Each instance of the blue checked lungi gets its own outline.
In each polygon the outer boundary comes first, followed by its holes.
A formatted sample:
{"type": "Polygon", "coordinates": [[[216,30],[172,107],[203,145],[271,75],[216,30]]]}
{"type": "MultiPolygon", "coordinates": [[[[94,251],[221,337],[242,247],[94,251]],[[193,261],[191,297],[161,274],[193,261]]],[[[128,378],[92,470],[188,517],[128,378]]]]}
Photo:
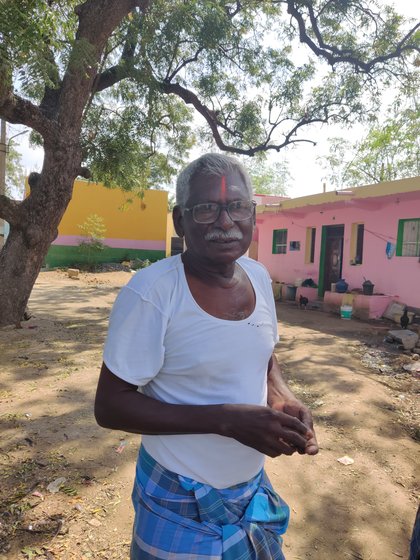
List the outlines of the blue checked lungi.
{"type": "Polygon", "coordinates": [[[410,555],[409,560],[420,560],[420,505],[419,505],[412,533],[411,541],[410,546],[410,555]]]}
{"type": "Polygon", "coordinates": [[[221,490],[171,472],[160,465],[141,446],[136,469],[136,477],[132,497],[135,510],[135,518],[130,560],[258,560],[286,560],[281,550],[282,542],[281,535],[285,533],[289,519],[289,508],[272,487],[264,471],[249,481],[221,490]]]}

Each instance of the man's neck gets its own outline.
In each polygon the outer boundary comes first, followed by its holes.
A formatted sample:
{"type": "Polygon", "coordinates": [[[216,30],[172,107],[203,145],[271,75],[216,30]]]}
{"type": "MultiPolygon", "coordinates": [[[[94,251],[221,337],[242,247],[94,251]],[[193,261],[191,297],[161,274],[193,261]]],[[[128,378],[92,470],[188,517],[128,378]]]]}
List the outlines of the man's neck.
{"type": "Polygon", "coordinates": [[[181,255],[181,257],[187,274],[193,276],[198,279],[210,284],[215,283],[225,284],[230,282],[236,280],[235,276],[237,275],[238,269],[235,261],[227,263],[222,263],[218,264],[204,260],[198,259],[190,254],[188,250],[181,255]]]}

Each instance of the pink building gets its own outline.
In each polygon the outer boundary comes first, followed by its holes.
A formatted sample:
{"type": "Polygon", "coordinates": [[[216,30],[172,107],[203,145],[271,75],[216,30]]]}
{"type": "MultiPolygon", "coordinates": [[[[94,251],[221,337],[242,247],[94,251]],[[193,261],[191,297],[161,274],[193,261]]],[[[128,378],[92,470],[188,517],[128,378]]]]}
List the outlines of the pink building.
{"type": "Polygon", "coordinates": [[[367,317],[380,316],[378,311],[368,309],[382,298],[381,308],[386,306],[389,301],[395,300],[412,307],[420,308],[420,177],[353,188],[348,190],[328,192],[294,199],[278,199],[257,196],[257,226],[250,255],[262,262],[268,269],[273,280],[290,286],[297,285],[303,280],[310,278],[318,285],[317,290],[312,290],[312,296],[333,298],[330,288],[342,277],[348,284],[348,292],[355,290],[355,297],[359,297],[359,305],[368,307],[367,317]],[[374,285],[374,298],[361,295],[363,282],[368,278],[374,285]]]}

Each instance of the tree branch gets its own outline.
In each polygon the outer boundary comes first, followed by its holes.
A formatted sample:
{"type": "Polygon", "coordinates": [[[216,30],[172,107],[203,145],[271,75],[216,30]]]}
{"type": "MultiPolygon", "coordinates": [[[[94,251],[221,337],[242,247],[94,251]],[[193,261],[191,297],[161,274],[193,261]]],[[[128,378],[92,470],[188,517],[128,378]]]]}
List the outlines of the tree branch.
{"type": "Polygon", "coordinates": [[[44,114],[48,115],[48,117],[53,118],[59,98],[60,76],[59,69],[52,51],[48,45],[44,45],[46,52],[46,58],[50,65],[49,77],[52,87],[46,85],[44,92],[43,98],[40,104],[40,108],[44,114]]]}
{"type": "Polygon", "coordinates": [[[199,54],[204,50],[204,47],[199,47],[193,57],[186,59],[184,59],[181,64],[179,64],[177,68],[174,69],[172,73],[166,76],[165,81],[170,82],[182,69],[183,68],[189,64],[189,63],[196,62],[198,59],[199,54]]]}
{"type": "MultiPolygon", "coordinates": [[[[186,104],[192,104],[198,113],[200,113],[208,123],[217,146],[222,150],[228,152],[252,156],[257,153],[270,150],[274,150],[278,152],[287,145],[303,142],[308,142],[316,145],[315,141],[304,139],[292,139],[291,137],[299,127],[305,124],[309,124],[309,121],[297,124],[290,133],[285,136],[285,140],[279,144],[268,144],[268,141],[247,149],[229,145],[224,142],[219,132],[219,126],[229,132],[230,134],[235,135],[235,133],[218,120],[216,112],[212,111],[201,102],[196,94],[176,83],[164,82],[160,84],[163,92],[167,94],[173,94],[183,99],[186,104]]],[[[310,122],[316,122],[321,119],[314,119],[310,122]]]]}
{"type": "Polygon", "coordinates": [[[29,101],[22,98],[9,91],[0,102],[0,116],[12,124],[22,124],[31,128],[40,133],[42,137],[51,132],[51,128],[53,124],[43,113],[40,108],[29,101]]]}
{"type": "Polygon", "coordinates": [[[378,56],[366,62],[359,59],[357,56],[347,49],[344,50],[325,43],[312,8],[309,4],[308,10],[311,23],[311,28],[318,42],[317,43],[309,36],[304,18],[296,6],[296,2],[292,0],[287,0],[287,12],[298,22],[300,42],[304,43],[319,57],[324,57],[331,66],[340,63],[349,63],[353,65],[357,71],[368,73],[378,64],[400,57],[404,52],[413,51],[419,52],[420,48],[417,44],[409,42],[419,28],[420,24],[415,25],[394,47],[392,51],[387,54],[378,56]]]}
{"type": "Polygon", "coordinates": [[[222,149],[227,149],[220,136],[217,126],[223,124],[217,122],[215,113],[203,104],[199,99],[196,94],[176,83],[171,83],[166,81],[160,84],[162,91],[167,94],[174,94],[183,99],[186,104],[192,104],[195,109],[203,116],[209,125],[217,145],[222,149]]]}
{"type": "Polygon", "coordinates": [[[122,80],[130,76],[131,72],[131,68],[129,68],[129,65],[121,63],[113,66],[105,70],[98,78],[97,82],[93,88],[93,93],[97,93],[102,91],[111,87],[122,80]]]}
{"type": "Polygon", "coordinates": [[[134,56],[138,42],[140,30],[139,19],[137,18],[128,27],[123,49],[119,62],[115,65],[107,69],[96,77],[93,89],[93,93],[99,92],[112,86],[125,78],[129,77],[134,56]]]}
{"type": "Polygon", "coordinates": [[[5,195],[0,195],[0,217],[6,221],[11,225],[16,226],[19,222],[19,209],[22,202],[16,201],[11,199],[5,195]]]}
{"type": "Polygon", "coordinates": [[[138,7],[144,12],[149,4],[149,0],[87,0],[82,4],[76,7],[75,11],[79,19],[79,23],[74,44],[73,54],[70,58],[70,62],[64,76],[60,93],[60,108],[58,119],[63,130],[67,129],[69,124],[77,120],[81,121],[86,102],[93,89],[97,73],[97,66],[106,44],[113,31],[132,10],[138,7]]]}
{"type": "Polygon", "coordinates": [[[242,5],[240,1],[238,1],[236,2],[236,6],[234,9],[230,10],[229,7],[227,7],[225,8],[227,16],[232,19],[232,18],[240,12],[242,8],[242,5]]]}

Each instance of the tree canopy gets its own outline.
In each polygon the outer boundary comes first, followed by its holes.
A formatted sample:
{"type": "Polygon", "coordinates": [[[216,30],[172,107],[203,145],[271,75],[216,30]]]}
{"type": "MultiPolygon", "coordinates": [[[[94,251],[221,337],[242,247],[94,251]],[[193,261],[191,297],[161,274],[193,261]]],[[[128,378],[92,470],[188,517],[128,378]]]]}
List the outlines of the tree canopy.
{"type": "Polygon", "coordinates": [[[418,63],[419,41],[418,25],[411,27],[391,7],[372,0],[89,0],[0,0],[0,116],[10,123],[23,124],[33,130],[33,141],[43,144],[45,156],[41,173],[30,176],[31,195],[20,204],[0,195],[0,216],[10,223],[10,234],[0,257],[0,324],[21,313],[61,218],[71,198],[74,179],[78,175],[103,180],[107,185],[140,190],[169,181],[196,142],[209,143],[223,151],[251,156],[305,142],[317,142],[311,135],[311,124],[361,120],[380,105],[380,92],[395,80],[404,81],[418,63]],[[196,132],[195,115],[202,125],[196,132]],[[12,280],[12,269],[20,281],[12,280]]]}
{"type": "Polygon", "coordinates": [[[287,161],[285,161],[270,163],[264,159],[256,157],[244,162],[251,177],[253,187],[256,194],[277,195],[286,196],[289,183],[291,179],[291,175],[289,171],[287,161]]]}
{"type": "Polygon", "coordinates": [[[410,72],[418,47],[418,39],[391,7],[357,1],[204,1],[158,0],[146,2],[126,2],[125,15],[111,31],[99,56],[94,53],[97,41],[86,32],[90,17],[111,18],[116,11],[109,0],[91,0],[79,5],[74,1],[58,2],[41,0],[3,1],[1,18],[3,85],[3,114],[13,122],[24,122],[38,132],[38,142],[45,142],[45,117],[52,119],[68,82],[76,80],[72,69],[85,66],[95,74],[88,100],[83,110],[82,150],[84,162],[98,179],[127,188],[145,187],[170,178],[194,142],[192,107],[205,120],[206,130],[200,130],[199,139],[214,142],[219,149],[249,155],[307,141],[317,141],[304,131],[310,124],[359,120],[374,109],[379,100],[378,91],[395,78],[403,79],[410,72]],[[306,46],[301,62],[295,62],[298,41],[306,46]]]}
{"type": "Polygon", "coordinates": [[[386,112],[382,118],[373,119],[366,135],[358,141],[352,143],[343,138],[331,138],[329,152],[325,157],[318,158],[323,162],[323,166],[328,172],[328,179],[331,184],[337,187],[371,184],[416,176],[420,175],[420,109],[417,97],[417,83],[409,91],[399,95],[386,112]]]}

